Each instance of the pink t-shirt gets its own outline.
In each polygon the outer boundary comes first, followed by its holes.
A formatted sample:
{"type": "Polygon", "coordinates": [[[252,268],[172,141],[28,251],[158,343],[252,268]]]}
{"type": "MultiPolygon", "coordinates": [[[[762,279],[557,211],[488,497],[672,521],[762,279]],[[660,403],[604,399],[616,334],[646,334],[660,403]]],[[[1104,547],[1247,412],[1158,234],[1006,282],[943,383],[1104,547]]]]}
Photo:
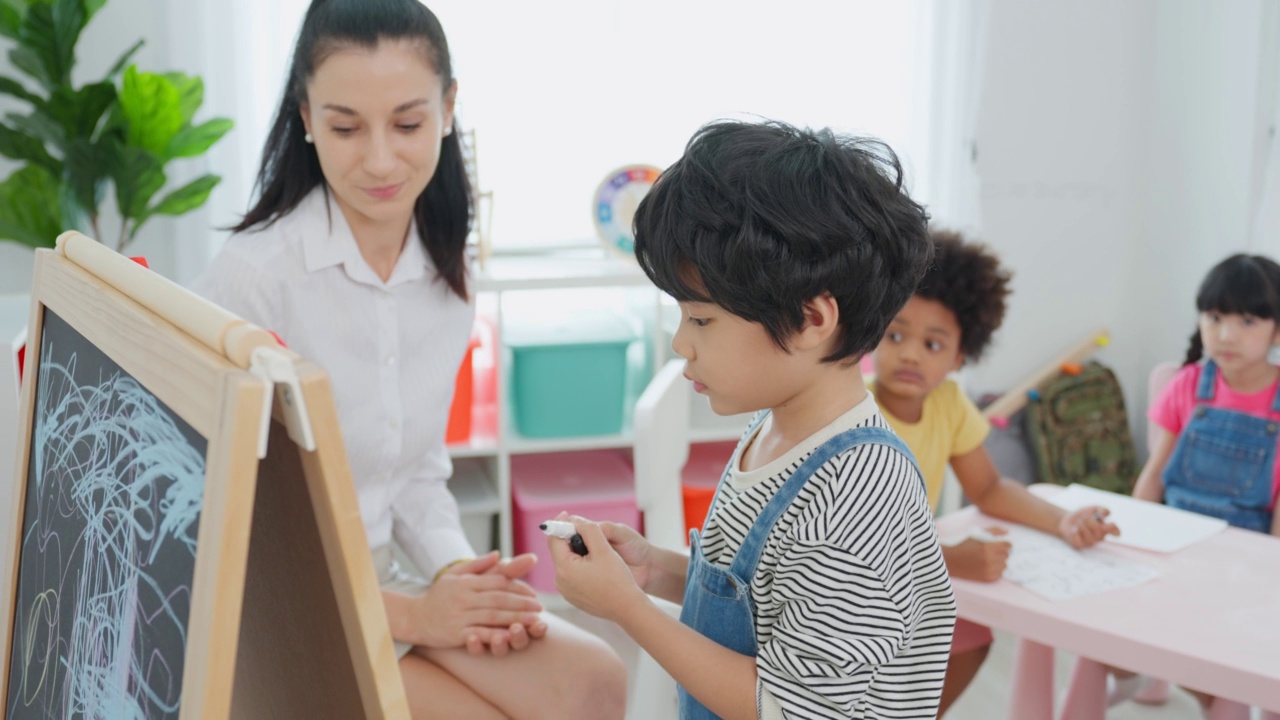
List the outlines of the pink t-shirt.
{"type": "MultiPolygon", "coordinates": [[[[1188,422],[1197,404],[1195,395],[1203,367],[1198,363],[1183,367],[1170,382],[1148,412],[1148,418],[1175,435],[1179,434],[1188,422]]],[[[1206,406],[1246,413],[1258,417],[1280,421],[1280,414],[1270,411],[1280,382],[1255,393],[1240,393],[1227,386],[1219,370],[1215,379],[1215,395],[1206,406]]],[[[1278,436],[1278,448],[1273,470],[1273,486],[1271,510],[1275,508],[1277,492],[1280,488],[1280,436],[1278,436]]]]}

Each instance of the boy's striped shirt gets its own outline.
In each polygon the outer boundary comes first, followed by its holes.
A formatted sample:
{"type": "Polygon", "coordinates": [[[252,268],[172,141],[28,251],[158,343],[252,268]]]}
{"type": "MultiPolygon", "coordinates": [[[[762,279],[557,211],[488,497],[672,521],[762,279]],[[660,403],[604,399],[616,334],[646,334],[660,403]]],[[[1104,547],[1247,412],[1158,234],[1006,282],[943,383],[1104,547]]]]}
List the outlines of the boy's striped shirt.
{"type": "MultiPolygon", "coordinates": [[[[870,443],[835,456],[819,468],[777,522],[768,537],[751,587],[756,613],[758,704],[761,718],[934,718],[937,710],[955,618],[955,603],[922,481],[907,457],[889,447],[870,443]]],[[[718,496],[703,539],[703,550],[709,561],[727,568],[763,506],[808,456],[825,441],[853,427],[889,427],[869,397],[784,456],[748,474],[737,470],[742,449],[750,438],[744,437],[730,463],[733,470],[718,496]]]]}

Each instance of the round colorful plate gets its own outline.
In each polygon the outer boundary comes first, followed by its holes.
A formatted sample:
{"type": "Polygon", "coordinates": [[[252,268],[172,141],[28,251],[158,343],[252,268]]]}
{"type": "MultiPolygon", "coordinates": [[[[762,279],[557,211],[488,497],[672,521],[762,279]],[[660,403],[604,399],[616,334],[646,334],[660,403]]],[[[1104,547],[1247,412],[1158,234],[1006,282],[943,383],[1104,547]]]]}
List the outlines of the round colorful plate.
{"type": "Polygon", "coordinates": [[[635,240],[632,228],[632,221],[639,202],[652,186],[661,172],[660,168],[647,165],[627,165],[608,174],[598,187],[594,197],[594,213],[595,225],[598,236],[603,243],[614,250],[629,257],[634,257],[635,240]]]}

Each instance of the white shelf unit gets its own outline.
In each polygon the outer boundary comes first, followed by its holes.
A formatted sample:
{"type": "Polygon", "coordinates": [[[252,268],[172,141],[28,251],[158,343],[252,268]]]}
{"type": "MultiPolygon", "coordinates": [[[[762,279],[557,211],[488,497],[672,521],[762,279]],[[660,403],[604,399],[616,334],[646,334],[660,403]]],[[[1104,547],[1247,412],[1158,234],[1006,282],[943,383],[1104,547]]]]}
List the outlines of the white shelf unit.
{"type": "MultiPolygon", "coordinates": [[[[581,293],[585,301],[600,303],[611,292],[621,298],[629,295],[630,306],[652,314],[645,324],[652,369],[659,368],[671,355],[669,340],[671,329],[671,301],[658,291],[633,262],[594,250],[551,254],[489,258],[475,285],[480,312],[492,315],[498,331],[494,359],[494,382],[496,386],[496,437],[473,436],[466,442],[448,446],[456,468],[451,487],[458,499],[466,528],[480,528],[481,515],[488,517],[496,513],[496,547],[506,556],[513,553],[511,482],[511,458],[519,455],[605,449],[632,449],[634,441],[628,417],[621,433],[586,437],[524,438],[513,429],[507,361],[501,345],[504,334],[504,304],[528,291],[570,291],[581,293]],[[487,480],[487,484],[477,489],[474,485],[487,480]]],[[[738,439],[746,422],[744,417],[716,418],[710,412],[706,399],[695,394],[692,401],[703,406],[691,409],[695,424],[689,436],[690,442],[711,442],[738,439]]],[[[491,548],[476,547],[479,553],[491,548]]],[[[634,388],[636,397],[643,388],[634,388]]]]}
{"type": "Polygon", "coordinates": [[[0,295],[0,488],[9,488],[16,465],[14,459],[19,455],[17,433],[19,410],[19,383],[17,361],[18,350],[24,344],[29,316],[29,298],[25,295],[0,295]]]}

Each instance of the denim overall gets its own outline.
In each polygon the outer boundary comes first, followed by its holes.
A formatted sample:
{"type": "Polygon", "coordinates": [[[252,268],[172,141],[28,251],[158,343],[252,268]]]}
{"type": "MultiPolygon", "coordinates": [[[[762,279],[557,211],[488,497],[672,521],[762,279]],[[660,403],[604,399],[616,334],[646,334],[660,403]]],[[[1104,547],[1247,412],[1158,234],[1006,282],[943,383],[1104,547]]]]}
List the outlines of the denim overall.
{"type": "MultiPolygon", "coordinates": [[[[699,531],[690,530],[690,557],[680,621],[703,635],[736,652],[754,657],[758,654],[755,633],[755,614],[751,596],[751,582],[772,527],[814,472],[832,457],[863,444],[881,444],[897,450],[908,458],[919,475],[919,469],[913,456],[901,439],[886,429],[867,427],[851,429],[834,437],[815,450],[773,496],[748,532],[728,571],[706,560],[701,551],[699,531]]],[[[711,720],[717,717],[679,685],[679,720],[711,720]]],[[[763,412],[750,429],[748,437],[754,433],[767,414],[763,412]]],[[[727,467],[717,490],[717,500],[729,474],[727,467]]],[[[714,511],[716,499],[712,500],[708,518],[714,511]]]]}
{"type": "MultiPolygon", "coordinates": [[[[1205,405],[1215,394],[1216,365],[1211,359],[1202,369],[1196,391],[1197,408],[1182,432],[1162,475],[1166,505],[1223,519],[1234,526],[1266,533],[1270,530],[1271,514],[1268,510],[1272,496],[1278,425],[1274,420],[1205,405]]],[[[1280,413],[1280,389],[1278,389],[1271,408],[1273,413],[1280,413]]]]}

